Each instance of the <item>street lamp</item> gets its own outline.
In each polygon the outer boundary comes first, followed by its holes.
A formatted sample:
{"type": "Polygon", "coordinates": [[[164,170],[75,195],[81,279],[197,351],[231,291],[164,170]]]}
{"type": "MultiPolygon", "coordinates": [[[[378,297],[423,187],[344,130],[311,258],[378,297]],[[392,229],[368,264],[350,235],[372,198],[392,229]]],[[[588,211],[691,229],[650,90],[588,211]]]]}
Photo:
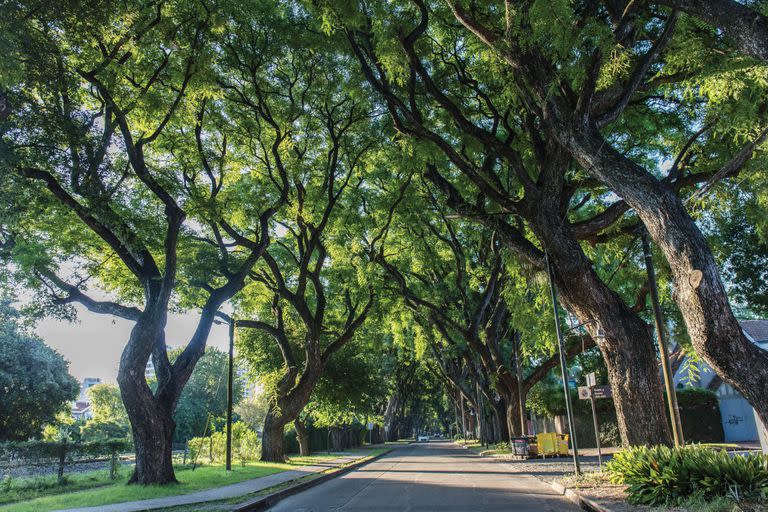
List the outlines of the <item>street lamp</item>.
{"type": "MultiPolygon", "coordinates": [[[[555,326],[558,344],[558,348],[565,400],[568,425],[573,447],[573,457],[575,473],[579,475],[581,471],[578,456],[578,446],[575,428],[575,423],[569,388],[567,365],[563,336],[560,326],[557,294],[554,276],[554,270],[551,264],[547,253],[545,251],[545,259],[550,285],[550,289],[553,307],[555,326]]],[[[596,338],[603,338],[606,336],[598,323],[596,338]]],[[[596,322],[593,320],[576,326],[568,330],[567,333],[576,328],[596,322]]]]}
{"type": "Polygon", "coordinates": [[[236,321],[233,316],[229,322],[229,343],[228,366],[227,406],[226,429],[226,471],[231,471],[232,449],[232,424],[233,402],[233,364],[234,342],[234,337],[236,325],[236,321]]]}
{"type": "Polygon", "coordinates": [[[646,229],[641,228],[641,237],[648,280],[654,316],[654,321],[658,340],[660,357],[662,362],[662,371],[665,388],[667,395],[669,413],[672,424],[673,439],[676,447],[684,445],[684,440],[681,421],[673,379],[673,375],[669,358],[664,330],[662,314],[658,294],[657,284],[648,234],[646,229]]]}

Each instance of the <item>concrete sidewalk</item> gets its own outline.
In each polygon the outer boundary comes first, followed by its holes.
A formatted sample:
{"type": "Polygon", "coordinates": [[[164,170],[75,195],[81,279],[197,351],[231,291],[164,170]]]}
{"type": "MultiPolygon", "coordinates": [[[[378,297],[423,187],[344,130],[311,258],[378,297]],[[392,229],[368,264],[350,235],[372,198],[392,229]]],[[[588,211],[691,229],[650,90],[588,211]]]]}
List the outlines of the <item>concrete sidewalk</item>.
{"type": "Polygon", "coordinates": [[[318,473],[370,456],[364,453],[353,456],[342,457],[307,466],[233,484],[185,494],[173,496],[90,507],[58,510],[58,512],[134,512],[209,502],[239,497],[258,492],[274,486],[283,484],[314,473],[318,473]]]}

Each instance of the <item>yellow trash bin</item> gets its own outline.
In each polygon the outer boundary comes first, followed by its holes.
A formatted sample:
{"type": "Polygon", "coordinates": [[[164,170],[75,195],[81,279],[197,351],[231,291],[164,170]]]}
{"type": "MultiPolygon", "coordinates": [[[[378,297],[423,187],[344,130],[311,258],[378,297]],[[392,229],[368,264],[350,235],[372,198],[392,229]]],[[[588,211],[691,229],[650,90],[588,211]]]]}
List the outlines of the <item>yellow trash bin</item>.
{"type": "Polygon", "coordinates": [[[569,453],[569,446],[568,444],[569,438],[568,434],[557,434],[557,451],[559,455],[567,456],[569,453]]]}
{"type": "Polygon", "coordinates": [[[557,433],[539,433],[537,436],[537,442],[538,454],[541,456],[554,456],[558,455],[557,433]]]}

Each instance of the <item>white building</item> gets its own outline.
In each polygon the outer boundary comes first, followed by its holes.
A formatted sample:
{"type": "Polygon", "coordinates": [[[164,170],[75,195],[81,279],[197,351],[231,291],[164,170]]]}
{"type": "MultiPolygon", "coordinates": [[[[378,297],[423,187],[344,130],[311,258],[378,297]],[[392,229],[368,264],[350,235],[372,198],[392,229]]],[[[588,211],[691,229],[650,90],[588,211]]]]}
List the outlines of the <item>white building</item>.
{"type": "Polygon", "coordinates": [[[72,403],[71,410],[72,418],[76,420],[84,420],[91,419],[93,416],[90,401],[87,394],[87,390],[95,385],[102,383],[101,378],[85,377],[80,385],[80,391],[78,399],[72,403]]]}
{"type": "MultiPolygon", "coordinates": [[[[735,442],[754,441],[758,440],[758,433],[753,409],[744,397],[718,376],[710,366],[703,362],[697,365],[699,371],[697,378],[692,378],[695,374],[689,367],[688,357],[676,357],[674,352],[672,357],[675,387],[679,388],[694,387],[708,389],[716,393],[718,397],[724,433],[726,442],[735,442]]],[[[741,320],[740,324],[746,337],[752,342],[764,350],[768,350],[768,320],[741,320]]]]}

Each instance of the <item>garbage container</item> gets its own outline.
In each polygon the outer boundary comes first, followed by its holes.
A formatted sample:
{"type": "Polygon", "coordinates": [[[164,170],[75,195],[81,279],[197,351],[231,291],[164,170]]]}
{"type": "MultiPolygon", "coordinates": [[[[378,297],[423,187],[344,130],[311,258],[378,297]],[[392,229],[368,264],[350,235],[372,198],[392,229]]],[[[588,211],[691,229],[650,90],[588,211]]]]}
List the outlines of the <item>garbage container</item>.
{"type": "Polygon", "coordinates": [[[562,455],[567,456],[569,453],[569,443],[568,445],[569,438],[568,434],[557,434],[557,451],[558,455],[562,455]]]}
{"type": "Polygon", "coordinates": [[[541,456],[554,456],[558,455],[557,437],[558,433],[539,433],[537,436],[537,442],[538,454],[541,456]]]}
{"type": "Polygon", "coordinates": [[[535,435],[531,436],[527,436],[528,444],[528,454],[529,458],[534,458],[538,457],[538,450],[537,439],[535,435]]]}
{"type": "Polygon", "coordinates": [[[527,437],[512,438],[512,451],[515,456],[526,457],[526,459],[529,455],[529,441],[527,437]]]}

